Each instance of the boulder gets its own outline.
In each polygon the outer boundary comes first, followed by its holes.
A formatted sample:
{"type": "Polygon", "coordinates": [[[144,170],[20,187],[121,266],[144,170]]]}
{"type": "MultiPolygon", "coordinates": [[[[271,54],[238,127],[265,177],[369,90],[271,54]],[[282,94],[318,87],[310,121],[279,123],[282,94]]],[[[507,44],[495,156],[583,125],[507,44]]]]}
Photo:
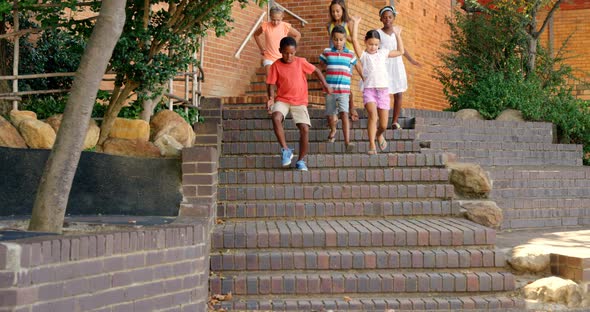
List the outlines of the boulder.
{"type": "MultiPolygon", "coordinates": [[[[97,125],[95,119],[90,119],[88,128],[84,142],[83,150],[95,147],[99,139],[100,129],[97,125]]],[[[46,123],[48,123],[54,130],[57,133],[61,125],[63,114],[57,114],[47,118],[46,123]]]]}
{"type": "Polygon", "coordinates": [[[159,149],[162,156],[167,157],[180,157],[183,147],[183,145],[178,142],[170,135],[164,134],[159,137],[154,143],[159,149]]]}
{"type": "Polygon", "coordinates": [[[52,127],[48,124],[44,122],[34,119],[23,119],[19,124],[18,128],[27,145],[31,148],[42,149],[50,149],[52,148],[56,138],[56,134],[52,127]]]}
{"type": "Polygon", "coordinates": [[[522,272],[529,272],[536,273],[548,271],[550,264],[550,251],[546,247],[535,245],[520,245],[513,248],[512,253],[508,260],[511,266],[516,270],[522,272]]]}
{"type": "Polygon", "coordinates": [[[109,154],[123,156],[139,157],[156,158],[160,158],[160,150],[152,143],[148,141],[138,139],[132,140],[123,139],[115,138],[108,138],[104,143],[102,147],[102,152],[109,154]]]}
{"type": "Polygon", "coordinates": [[[455,113],[455,117],[456,119],[469,120],[484,120],[483,116],[477,110],[473,109],[464,109],[460,110],[455,113]]]}
{"type": "Polygon", "coordinates": [[[506,109],[497,116],[495,120],[500,121],[508,121],[523,122],[525,121],[520,111],[512,109],[506,109]]]}
{"type": "Polygon", "coordinates": [[[121,118],[117,118],[114,123],[109,135],[110,138],[126,139],[131,140],[138,140],[149,141],[150,135],[150,124],[143,120],[137,120],[121,118]]]}
{"type": "Polygon", "coordinates": [[[37,116],[35,112],[29,111],[10,110],[10,120],[13,125],[17,128],[19,128],[19,123],[26,119],[32,119],[37,120],[37,116]]]}
{"type": "Polygon", "coordinates": [[[447,167],[450,172],[449,175],[450,182],[453,184],[456,194],[465,198],[487,198],[492,188],[490,181],[486,173],[479,165],[475,164],[467,163],[452,162],[447,164],[447,167]]]}
{"type": "Polygon", "coordinates": [[[0,115],[0,146],[14,148],[27,148],[26,142],[15,127],[9,122],[4,118],[0,115]]]}
{"type": "Polygon", "coordinates": [[[523,290],[525,298],[529,299],[538,300],[545,302],[553,302],[565,304],[570,308],[579,307],[582,303],[583,297],[584,297],[582,288],[577,284],[571,280],[568,280],[552,276],[550,277],[543,278],[525,286],[523,290]]]}
{"type": "Polygon", "coordinates": [[[168,135],[174,138],[174,139],[185,147],[192,147],[196,136],[191,125],[186,122],[180,115],[173,111],[167,110],[162,110],[155,115],[150,122],[150,125],[152,129],[152,136],[154,141],[157,141],[162,135],[168,135]]]}
{"type": "Polygon", "coordinates": [[[459,201],[460,207],[466,210],[465,214],[466,218],[476,223],[483,225],[487,227],[495,228],[499,228],[501,226],[503,219],[503,214],[502,209],[500,209],[494,201],[473,201],[465,202],[459,201]]]}

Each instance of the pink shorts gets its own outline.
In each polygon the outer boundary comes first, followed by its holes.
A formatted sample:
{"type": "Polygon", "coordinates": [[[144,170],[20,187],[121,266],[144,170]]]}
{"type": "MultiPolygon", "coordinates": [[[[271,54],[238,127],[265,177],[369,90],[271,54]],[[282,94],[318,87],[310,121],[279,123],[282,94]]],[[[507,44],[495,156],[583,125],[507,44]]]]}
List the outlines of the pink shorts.
{"type": "Polygon", "coordinates": [[[390,108],[390,100],[388,88],[363,88],[363,97],[364,105],[371,103],[376,103],[378,109],[389,110],[390,108]]]}

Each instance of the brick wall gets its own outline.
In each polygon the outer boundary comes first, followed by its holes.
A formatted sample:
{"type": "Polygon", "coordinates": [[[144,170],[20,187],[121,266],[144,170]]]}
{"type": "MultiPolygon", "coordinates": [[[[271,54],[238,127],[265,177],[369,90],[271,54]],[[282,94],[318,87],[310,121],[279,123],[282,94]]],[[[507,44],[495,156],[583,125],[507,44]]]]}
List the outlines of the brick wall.
{"type": "Polygon", "coordinates": [[[163,310],[173,308],[177,311],[202,311],[206,309],[208,293],[209,251],[209,230],[207,225],[192,224],[171,226],[138,230],[71,236],[50,236],[0,243],[0,311],[69,311],[144,311],[163,310]]]}
{"type": "MultiPolygon", "coordinates": [[[[571,35],[566,49],[570,58],[565,61],[577,71],[575,73],[578,78],[584,78],[588,81],[588,73],[590,73],[590,45],[587,43],[590,42],[590,23],[587,22],[590,18],[590,3],[584,7],[580,3],[578,6],[572,7],[568,6],[555,12],[553,26],[553,41],[554,51],[558,51],[567,37],[571,35]]],[[[577,82],[571,82],[575,84],[574,90],[577,96],[586,100],[590,100],[590,87],[582,85],[577,82]]],[[[547,28],[542,36],[542,44],[547,47],[549,40],[550,33],[547,28]]],[[[542,23],[541,19],[538,23],[542,23]]]]}

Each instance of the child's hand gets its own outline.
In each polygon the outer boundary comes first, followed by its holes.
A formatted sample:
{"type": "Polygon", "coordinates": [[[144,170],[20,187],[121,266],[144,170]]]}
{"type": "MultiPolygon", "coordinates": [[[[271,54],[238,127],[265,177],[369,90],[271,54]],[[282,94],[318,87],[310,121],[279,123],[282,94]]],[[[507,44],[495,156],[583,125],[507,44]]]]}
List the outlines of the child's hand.
{"type": "Polygon", "coordinates": [[[411,64],[420,68],[422,68],[422,64],[414,60],[413,60],[409,62],[411,63],[411,64]]]}
{"type": "Polygon", "coordinates": [[[272,114],[272,107],[274,104],[274,100],[275,99],[271,98],[267,101],[267,111],[269,115],[272,114]]]}
{"type": "Polygon", "coordinates": [[[359,119],[358,113],[357,112],[355,108],[353,107],[351,107],[350,110],[350,119],[353,121],[358,121],[359,119]]]}
{"type": "Polygon", "coordinates": [[[401,35],[402,29],[401,27],[396,25],[396,26],[393,27],[393,32],[398,35],[401,35]]]}
{"type": "Polygon", "coordinates": [[[359,24],[361,20],[361,17],[359,16],[352,16],[351,18],[353,22],[353,24],[359,24]]]}
{"type": "Polygon", "coordinates": [[[327,94],[332,94],[333,92],[333,91],[332,87],[329,87],[329,85],[326,89],[327,94]]]}

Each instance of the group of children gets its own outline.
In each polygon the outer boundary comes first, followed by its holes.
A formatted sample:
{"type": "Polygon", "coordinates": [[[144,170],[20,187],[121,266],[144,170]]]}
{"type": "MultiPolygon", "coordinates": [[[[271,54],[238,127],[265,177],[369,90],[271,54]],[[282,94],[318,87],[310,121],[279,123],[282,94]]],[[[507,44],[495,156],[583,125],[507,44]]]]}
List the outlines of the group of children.
{"type": "Polygon", "coordinates": [[[267,108],[272,119],[274,131],[281,148],[282,166],[290,166],[294,151],[287,146],[282,123],[289,112],[300,132],[299,151],[296,169],[304,171],[308,170],[304,158],[307,154],[310,120],[307,108],[308,101],[307,74],[314,74],[322,84],[326,94],[326,114],[330,130],[327,142],[335,142],[338,116],[341,120],[346,152],[352,152],[355,148],[354,143],[350,141],[350,120],[358,120],[351,91],[352,70],[353,66],[361,76],[363,93],[363,101],[368,117],[369,155],[375,155],[378,147],[381,152],[387,150],[387,142],[385,137],[389,116],[391,93],[395,102],[392,129],[401,129],[398,119],[402,101],[402,94],[407,88],[407,79],[401,56],[405,55],[412,65],[420,65],[405,51],[401,37],[401,29],[393,23],[398,12],[391,6],[384,7],[379,13],[383,29],[367,31],[364,39],[366,48],[363,52],[358,39],[359,26],[361,19],[357,17],[349,17],[343,0],[332,0],[329,7],[331,20],[327,26],[330,37],[330,47],[325,49],[320,56],[320,66],[325,72],[325,77],[320,70],[305,59],[295,56],[300,33],[289,24],[282,21],[284,11],[274,6],[270,11],[270,22],[265,22],[255,33],[255,38],[262,55],[267,74],[266,80],[268,95],[267,108]],[[263,33],[265,37],[265,46],[260,42],[260,38],[263,33]]]}

